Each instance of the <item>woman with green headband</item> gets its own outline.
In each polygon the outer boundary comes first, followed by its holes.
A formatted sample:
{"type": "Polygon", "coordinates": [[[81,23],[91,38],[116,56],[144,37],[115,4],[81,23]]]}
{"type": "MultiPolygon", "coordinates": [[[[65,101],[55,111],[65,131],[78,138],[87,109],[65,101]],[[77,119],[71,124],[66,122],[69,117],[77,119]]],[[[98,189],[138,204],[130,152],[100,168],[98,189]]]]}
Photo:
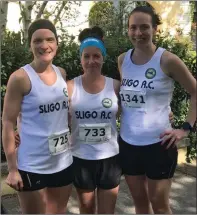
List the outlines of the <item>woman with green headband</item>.
{"type": "Polygon", "coordinates": [[[31,24],[28,31],[28,40],[33,57],[33,61],[12,73],[8,81],[4,104],[3,115],[2,119],[3,125],[3,145],[7,160],[9,173],[6,182],[9,186],[18,191],[19,200],[23,214],[62,214],[66,212],[66,207],[71,191],[71,185],[73,181],[72,163],[73,159],[69,144],[68,113],[68,98],[65,71],[52,64],[53,59],[56,55],[58,39],[54,25],[49,20],[40,19],[31,24]],[[20,127],[19,131],[20,139],[20,143],[16,154],[14,136],[17,117],[21,112],[20,119],[20,127]]]}
{"type": "Polygon", "coordinates": [[[74,184],[77,191],[80,207],[80,213],[85,214],[95,214],[95,204],[97,201],[97,210],[98,214],[113,214],[117,197],[121,174],[121,169],[119,163],[119,147],[117,141],[117,136],[116,117],[118,110],[118,98],[120,82],[104,76],[102,74],[102,68],[106,54],[106,51],[103,40],[103,31],[98,27],[91,28],[85,29],[79,34],[79,40],[81,44],[80,48],[81,64],[83,68],[84,74],[68,82],[68,90],[70,102],[70,107],[69,111],[71,115],[71,138],[74,163],[74,184]]]}

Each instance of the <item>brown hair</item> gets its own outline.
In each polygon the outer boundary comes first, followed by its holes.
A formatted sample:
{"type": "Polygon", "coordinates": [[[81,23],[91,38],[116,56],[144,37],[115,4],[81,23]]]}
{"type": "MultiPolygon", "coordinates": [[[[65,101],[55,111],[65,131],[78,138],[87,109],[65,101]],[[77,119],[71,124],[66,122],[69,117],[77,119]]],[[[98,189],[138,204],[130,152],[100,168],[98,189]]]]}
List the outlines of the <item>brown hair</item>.
{"type": "Polygon", "coordinates": [[[157,27],[158,25],[162,24],[160,16],[156,13],[154,8],[153,7],[145,6],[138,6],[140,7],[136,7],[129,15],[128,20],[128,28],[129,26],[129,20],[131,15],[136,12],[140,12],[145,13],[150,15],[152,19],[152,25],[153,27],[157,27]]]}
{"type": "Polygon", "coordinates": [[[78,37],[78,40],[81,42],[87,38],[89,37],[93,37],[102,41],[103,42],[104,33],[102,29],[100,27],[96,26],[95,26],[91,28],[86,28],[81,32],[80,33],[78,37]]]}

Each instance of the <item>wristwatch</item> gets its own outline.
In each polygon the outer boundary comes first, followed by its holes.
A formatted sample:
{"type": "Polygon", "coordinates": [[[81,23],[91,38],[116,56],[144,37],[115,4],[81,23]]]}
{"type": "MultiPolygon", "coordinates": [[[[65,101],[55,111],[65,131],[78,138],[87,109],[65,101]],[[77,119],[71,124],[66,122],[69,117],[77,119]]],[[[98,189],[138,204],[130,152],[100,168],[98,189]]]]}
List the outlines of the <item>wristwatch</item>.
{"type": "Polygon", "coordinates": [[[182,125],[182,129],[185,131],[192,131],[193,127],[191,126],[189,122],[184,122],[182,125]]]}

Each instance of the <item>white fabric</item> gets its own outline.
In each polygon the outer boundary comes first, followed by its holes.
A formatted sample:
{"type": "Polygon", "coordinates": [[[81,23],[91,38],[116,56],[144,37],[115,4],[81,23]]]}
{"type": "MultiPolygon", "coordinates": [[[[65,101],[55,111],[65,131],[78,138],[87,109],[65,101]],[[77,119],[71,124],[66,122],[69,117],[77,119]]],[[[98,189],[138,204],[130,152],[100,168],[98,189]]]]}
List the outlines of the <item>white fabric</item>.
{"type": "Polygon", "coordinates": [[[161,57],[165,49],[161,48],[158,48],[153,56],[150,61],[143,65],[137,65],[133,64],[130,58],[131,52],[133,50],[129,50],[126,54],[121,68],[122,74],[122,80],[120,92],[122,112],[121,115],[121,123],[120,134],[123,140],[130,144],[135,145],[147,145],[155,143],[161,141],[159,137],[161,133],[167,129],[171,129],[171,125],[169,119],[170,104],[172,96],[174,85],[174,81],[163,72],[160,66],[161,57]]]}
{"type": "Polygon", "coordinates": [[[118,109],[118,100],[117,96],[114,91],[113,79],[105,77],[105,86],[103,90],[97,94],[93,94],[87,93],[84,89],[82,85],[82,81],[81,76],[74,79],[74,87],[73,94],[71,99],[70,110],[72,118],[71,133],[72,151],[74,156],[84,159],[91,160],[96,160],[108,158],[114,156],[119,153],[119,149],[117,141],[117,137],[116,116],[118,109]]]}
{"type": "Polygon", "coordinates": [[[107,141],[111,139],[111,124],[109,123],[99,123],[95,124],[85,124],[79,125],[79,137],[80,141],[86,142],[89,143],[101,143],[107,141]]]}
{"type": "Polygon", "coordinates": [[[68,131],[68,105],[67,86],[58,68],[53,65],[53,68],[57,76],[56,82],[51,87],[45,84],[31,66],[28,64],[22,67],[27,73],[31,83],[31,92],[23,98],[21,109],[20,128],[19,132],[21,143],[18,149],[18,158],[17,160],[19,169],[35,173],[48,174],[58,172],[70,166],[73,161],[70,147],[66,138],[69,138],[68,131]]]}

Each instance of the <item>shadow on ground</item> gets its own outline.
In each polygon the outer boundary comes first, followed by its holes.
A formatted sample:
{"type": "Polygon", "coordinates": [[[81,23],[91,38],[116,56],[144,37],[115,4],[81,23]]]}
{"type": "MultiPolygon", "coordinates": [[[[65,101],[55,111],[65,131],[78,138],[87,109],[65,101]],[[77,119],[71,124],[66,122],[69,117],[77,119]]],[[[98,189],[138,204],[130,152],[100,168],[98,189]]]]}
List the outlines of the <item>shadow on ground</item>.
{"type": "MultiPolygon", "coordinates": [[[[196,214],[196,178],[189,176],[183,174],[177,171],[173,180],[172,189],[170,195],[170,202],[172,210],[174,214],[196,214]]],[[[117,199],[115,214],[135,214],[134,205],[132,199],[127,186],[125,182],[124,177],[122,177],[118,197],[118,201],[117,199]]],[[[15,194],[11,195],[2,195],[2,203],[9,214],[17,214],[21,213],[17,196],[15,194]]],[[[72,196],[69,198],[67,213],[70,214],[78,214],[79,212],[76,192],[73,188],[72,196]]]]}

